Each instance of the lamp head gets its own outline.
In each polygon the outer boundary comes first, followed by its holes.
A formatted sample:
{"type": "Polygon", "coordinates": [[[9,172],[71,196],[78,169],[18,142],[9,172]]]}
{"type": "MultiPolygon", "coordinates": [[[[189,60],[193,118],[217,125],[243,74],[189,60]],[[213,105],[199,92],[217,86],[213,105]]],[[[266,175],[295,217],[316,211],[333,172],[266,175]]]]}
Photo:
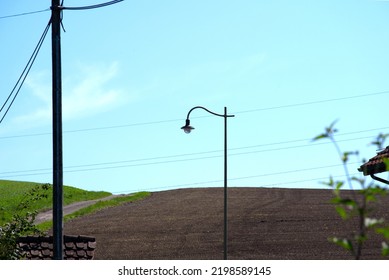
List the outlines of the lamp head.
{"type": "Polygon", "coordinates": [[[190,120],[188,119],[186,119],[186,123],[185,126],[181,127],[181,129],[183,129],[185,133],[189,134],[194,128],[195,127],[190,126],[190,120]]]}

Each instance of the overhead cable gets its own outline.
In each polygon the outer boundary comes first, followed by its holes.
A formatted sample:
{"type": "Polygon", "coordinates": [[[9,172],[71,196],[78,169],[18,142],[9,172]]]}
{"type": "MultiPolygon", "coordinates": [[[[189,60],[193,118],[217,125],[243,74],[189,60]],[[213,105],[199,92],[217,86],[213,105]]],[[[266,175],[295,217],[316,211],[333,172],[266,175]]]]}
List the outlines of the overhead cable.
{"type": "MultiPolygon", "coordinates": [[[[95,163],[79,165],[67,166],[64,167],[68,173],[81,172],[104,170],[117,169],[135,167],[165,164],[202,160],[212,159],[222,157],[222,154],[211,155],[205,156],[196,156],[205,154],[210,153],[221,152],[216,150],[217,151],[210,151],[197,153],[176,155],[148,158],[127,160],[95,163]],[[191,156],[194,155],[196,157],[177,159],[178,157],[191,156]]],[[[311,144],[285,147],[269,149],[244,152],[233,153],[229,154],[230,157],[237,156],[267,152],[271,152],[292,149],[300,148],[304,148],[308,146],[313,146],[326,145],[331,144],[324,142],[311,144]]],[[[36,174],[37,175],[46,174],[44,173],[39,173],[51,169],[47,168],[43,168],[39,169],[36,169],[13,171],[0,172],[0,176],[4,176],[6,174],[16,174],[8,177],[19,176],[34,175],[30,173],[40,172],[36,174]],[[23,175],[15,175],[18,173],[26,173],[23,175]]],[[[349,139],[352,140],[357,140],[355,139],[349,139]]]]}
{"type": "MultiPolygon", "coordinates": [[[[217,179],[215,180],[204,181],[200,182],[186,183],[174,185],[169,185],[161,187],[142,188],[138,188],[137,191],[153,191],[164,190],[182,188],[198,185],[205,185],[218,183],[223,182],[223,180],[217,179]]],[[[276,183],[261,185],[259,183],[258,187],[278,187],[283,185],[292,184],[315,181],[317,182],[321,180],[325,180],[329,178],[327,177],[323,177],[317,178],[310,178],[308,179],[291,181],[287,181],[276,183]]],[[[133,190],[123,190],[114,192],[112,193],[127,193],[135,191],[133,190]]],[[[344,175],[337,175],[335,176],[331,176],[335,179],[336,178],[342,178],[342,179],[346,176],[344,175]]],[[[241,180],[246,178],[231,178],[228,180],[241,180]]],[[[358,173],[353,173],[355,174],[351,174],[351,176],[356,176],[361,175],[358,173]]]]}
{"type": "Polygon", "coordinates": [[[40,13],[48,11],[50,11],[50,8],[47,8],[47,9],[35,11],[22,13],[10,15],[4,16],[0,16],[0,19],[4,19],[9,18],[22,16],[29,15],[33,14],[40,13]]]}
{"type": "Polygon", "coordinates": [[[33,65],[42,45],[47,34],[51,23],[51,19],[50,19],[42,35],[39,40],[39,41],[25,67],[23,71],[11,92],[3,104],[0,110],[1,114],[5,108],[7,108],[6,109],[2,116],[0,120],[1,124],[10,109],[19,93],[19,92],[33,65]],[[14,95],[12,99],[11,100],[12,95],[14,95]]]}
{"type": "Polygon", "coordinates": [[[99,4],[87,6],[79,7],[60,7],[60,9],[65,10],[81,10],[94,9],[103,7],[119,3],[120,2],[125,1],[123,0],[114,0],[112,1],[111,1],[99,4]]]}
{"type": "Polygon", "coordinates": [[[388,94],[389,90],[385,91],[383,91],[366,94],[361,94],[359,95],[342,97],[330,99],[321,100],[306,102],[291,104],[277,106],[261,108],[256,109],[234,112],[234,114],[250,113],[258,111],[263,111],[279,109],[294,107],[302,106],[311,105],[329,102],[359,98],[365,97],[369,97],[379,95],[388,94]]]}

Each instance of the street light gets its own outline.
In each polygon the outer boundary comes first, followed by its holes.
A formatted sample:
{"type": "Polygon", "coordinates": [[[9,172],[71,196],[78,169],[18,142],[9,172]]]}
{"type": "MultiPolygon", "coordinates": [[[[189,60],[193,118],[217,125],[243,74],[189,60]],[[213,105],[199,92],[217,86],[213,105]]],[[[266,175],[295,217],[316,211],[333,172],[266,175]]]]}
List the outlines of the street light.
{"type": "Polygon", "coordinates": [[[180,128],[183,129],[185,133],[189,133],[195,128],[191,126],[190,125],[190,121],[189,117],[191,112],[196,109],[202,109],[213,115],[217,116],[225,118],[224,119],[224,258],[226,261],[227,257],[227,227],[227,173],[227,118],[230,117],[234,117],[234,115],[227,115],[227,109],[228,108],[224,107],[224,114],[218,114],[211,111],[201,106],[198,106],[194,107],[188,112],[185,124],[186,125],[180,128]]]}

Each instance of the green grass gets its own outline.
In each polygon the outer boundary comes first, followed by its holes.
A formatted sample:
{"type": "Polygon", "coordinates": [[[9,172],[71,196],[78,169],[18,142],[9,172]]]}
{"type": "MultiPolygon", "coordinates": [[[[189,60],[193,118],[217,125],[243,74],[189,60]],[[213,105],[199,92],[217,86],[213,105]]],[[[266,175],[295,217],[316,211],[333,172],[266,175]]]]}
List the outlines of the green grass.
{"type": "MultiPolygon", "coordinates": [[[[21,211],[18,207],[26,198],[26,193],[35,187],[42,184],[31,182],[12,181],[0,180],[0,225],[10,221],[14,213],[21,211]]],[[[92,191],[88,191],[68,186],[63,186],[63,192],[64,196],[63,201],[64,205],[80,201],[91,200],[102,198],[111,195],[111,193],[102,191],[98,192],[92,191]]],[[[33,202],[28,210],[36,210],[38,211],[48,209],[52,207],[52,186],[47,192],[48,196],[49,197],[33,202]]]]}
{"type": "MultiPolygon", "coordinates": [[[[121,196],[108,200],[104,201],[100,201],[94,204],[87,207],[81,209],[75,212],[64,217],[64,221],[68,221],[75,218],[96,212],[101,209],[120,205],[120,204],[132,202],[143,199],[151,195],[149,192],[139,192],[131,195],[121,196]]],[[[46,231],[52,228],[52,221],[47,221],[36,226],[42,231],[46,231]]]]}

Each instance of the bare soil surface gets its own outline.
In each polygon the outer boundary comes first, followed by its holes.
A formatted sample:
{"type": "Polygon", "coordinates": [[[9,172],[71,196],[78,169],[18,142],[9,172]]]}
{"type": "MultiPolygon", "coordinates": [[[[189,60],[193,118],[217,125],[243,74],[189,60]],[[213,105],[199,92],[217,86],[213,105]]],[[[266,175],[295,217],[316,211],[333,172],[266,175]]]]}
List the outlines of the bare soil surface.
{"type": "MultiPolygon", "coordinates": [[[[97,243],[95,259],[137,260],[184,259],[223,259],[223,188],[199,188],[173,190],[153,193],[150,197],[144,200],[102,210],[93,214],[68,221],[64,226],[64,234],[95,236],[97,243]]],[[[328,241],[328,237],[339,237],[350,236],[356,227],[355,221],[348,222],[342,221],[329,201],[333,196],[331,190],[262,188],[228,188],[228,259],[261,259],[282,260],[293,259],[297,260],[312,259],[353,259],[349,253],[328,241]]],[[[371,238],[366,244],[363,255],[365,259],[382,259],[380,253],[381,239],[371,238]]],[[[379,204],[377,217],[384,217],[389,221],[389,196],[379,204]]]]}

